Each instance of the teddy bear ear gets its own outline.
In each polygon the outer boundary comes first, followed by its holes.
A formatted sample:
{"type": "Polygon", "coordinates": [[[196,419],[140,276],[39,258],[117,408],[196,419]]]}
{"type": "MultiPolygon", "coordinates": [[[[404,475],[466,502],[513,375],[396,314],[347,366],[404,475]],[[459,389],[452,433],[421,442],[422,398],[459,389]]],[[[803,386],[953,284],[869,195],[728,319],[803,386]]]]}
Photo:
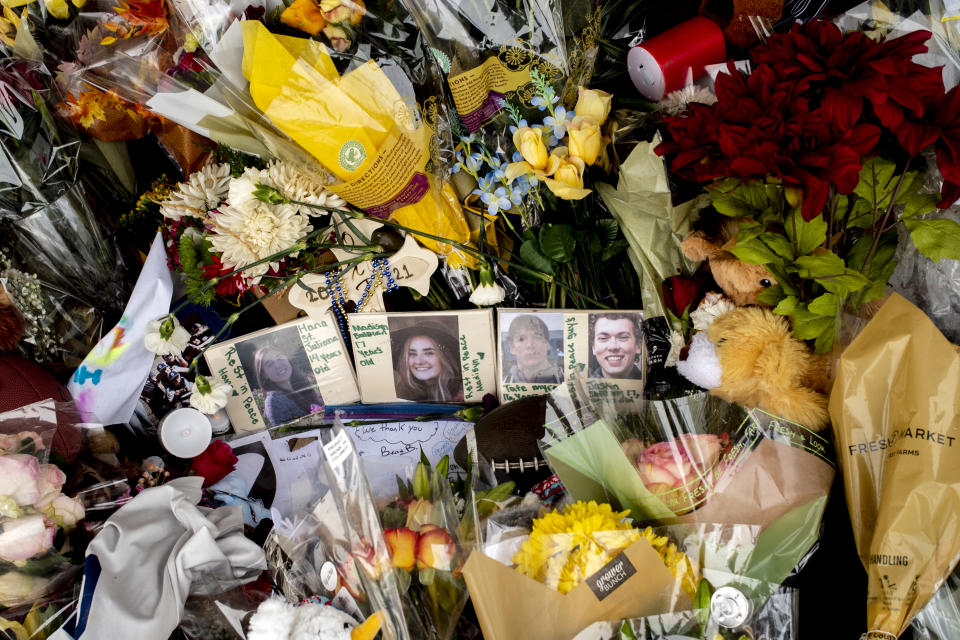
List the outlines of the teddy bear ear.
{"type": "Polygon", "coordinates": [[[699,261],[711,259],[718,255],[721,251],[721,247],[717,244],[709,239],[702,231],[693,231],[685,238],[681,244],[681,250],[688,259],[699,261]]]}

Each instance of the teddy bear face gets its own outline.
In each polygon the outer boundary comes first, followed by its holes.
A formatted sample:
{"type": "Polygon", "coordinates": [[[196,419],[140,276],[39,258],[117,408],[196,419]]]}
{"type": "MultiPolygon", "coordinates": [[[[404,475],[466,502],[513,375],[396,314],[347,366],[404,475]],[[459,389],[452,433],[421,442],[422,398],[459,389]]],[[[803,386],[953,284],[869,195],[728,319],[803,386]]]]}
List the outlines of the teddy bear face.
{"type": "Polygon", "coordinates": [[[778,282],[764,265],[752,265],[744,263],[729,254],[730,258],[718,256],[710,260],[710,266],[712,275],[727,297],[737,306],[759,305],[758,295],[778,282]]]}

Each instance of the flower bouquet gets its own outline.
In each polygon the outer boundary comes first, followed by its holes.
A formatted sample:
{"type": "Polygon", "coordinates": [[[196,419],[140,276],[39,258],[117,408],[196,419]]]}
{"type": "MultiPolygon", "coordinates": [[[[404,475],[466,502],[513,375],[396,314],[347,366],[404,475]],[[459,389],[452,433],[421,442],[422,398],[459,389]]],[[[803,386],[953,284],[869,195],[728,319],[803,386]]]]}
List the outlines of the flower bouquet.
{"type": "Polygon", "coordinates": [[[68,476],[55,464],[50,463],[51,448],[58,424],[50,403],[0,414],[0,586],[0,610],[42,600],[47,595],[64,587],[80,570],[60,553],[66,534],[84,518],[85,511],[82,503],[60,492],[68,476]],[[28,422],[34,428],[24,429],[28,422]]]}
{"type": "Polygon", "coordinates": [[[654,524],[703,523],[744,524],[759,527],[767,553],[752,564],[746,576],[774,585],[780,584],[814,545],[834,473],[834,464],[828,455],[829,443],[822,436],[793,423],[758,410],[747,410],[704,393],[630,403],[610,401],[592,381],[578,378],[552,392],[541,450],[573,499],[610,501],[630,510],[636,522],[654,524]]]}
{"type": "Polygon", "coordinates": [[[381,620],[386,637],[450,639],[468,595],[461,573],[464,555],[456,534],[459,522],[447,475],[447,461],[442,461],[432,470],[424,460],[419,464],[409,485],[404,487],[403,497],[386,507],[382,514],[378,512],[351,439],[341,425],[335,425],[332,438],[323,445],[326,475],[338,508],[350,548],[350,554],[373,610],[383,612],[381,620]]]}
{"type": "Polygon", "coordinates": [[[848,306],[856,310],[881,297],[894,268],[898,229],[905,229],[918,251],[935,261],[945,257],[960,258],[960,224],[935,213],[960,198],[955,125],[960,93],[956,87],[946,92],[941,68],[918,62],[927,51],[928,31],[915,30],[899,37],[843,31],[832,23],[814,20],[772,37],[751,51],[753,70],[747,75],[731,66],[716,78],[716,105],[693,104],[681,115],[664,119],[668,136],[656,151],[667,157],[673,174],[704,186],[717,213],[730,218],[738,230],[731,253],[745,263],[763,266],[770,275],[758,301],[791,318],[795,337],[813,341],[818,354],[831,351],[839,313],[848,306]],[[943,176],[942,188],[927,189],[924,177],[927,151],[935,152],[937,168],[943,176]]]}

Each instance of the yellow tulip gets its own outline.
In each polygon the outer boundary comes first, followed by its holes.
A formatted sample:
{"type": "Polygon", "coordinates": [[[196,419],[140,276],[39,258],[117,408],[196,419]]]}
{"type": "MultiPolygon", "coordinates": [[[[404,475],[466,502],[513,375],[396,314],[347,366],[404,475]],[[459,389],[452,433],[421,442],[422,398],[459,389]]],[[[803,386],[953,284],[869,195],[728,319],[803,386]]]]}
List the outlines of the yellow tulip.
{"type": "Polygon", "coordinates": [[[49,13],[57,19],[65,19],[69,17],[69,7],[65,0],[45,0],[45,5],[49,13]]]}
{"type": "Polygon", "coordinates": [[[514,145],[534,171],[544,171],[547,167],[549,161],[547,150],[542,138],[542,130],[528,127],[523,127],[517,129],[513,136],[514,145]]]}
{"type": "Polygon", "coordinates": [[[555,164],[556,168],[553,174],[553,178],[542,178],[549,189],[558,197],[565,200],[580,200],[592,191],[583,188],[583,177],[586,167],[585,163],[581,158],[569,155],[567,148],[559,147],[551,153],[551,163],[555,164]]]}
{"type": "Polygon", "coordinates": [[[575,156],[583,160],[587,165],[591,166],[596,162],[602,147],[602,137],[597,120],[588,116],[576,116],[567,127],[569,138],[568,142],[570,155],[575,156]]]}
{"type": "Polygon", "coordinates": [[[603,125],[609,114],[611,106],[612,94],[599,90],[581,88],[576,106],[575,111],[578,116],[588,116],[593,118],[597,121],[598,125],[603,125]]]}

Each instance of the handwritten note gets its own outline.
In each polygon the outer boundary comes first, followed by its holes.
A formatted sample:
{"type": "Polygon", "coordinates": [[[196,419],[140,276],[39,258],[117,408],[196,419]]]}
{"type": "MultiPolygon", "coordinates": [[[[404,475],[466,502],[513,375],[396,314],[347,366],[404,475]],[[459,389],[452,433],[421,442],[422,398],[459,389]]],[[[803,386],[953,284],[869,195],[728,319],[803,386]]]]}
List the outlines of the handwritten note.
{"type": "Polygon", "coordinates": [[[458,473],[462,471],[453,460],[453,450],[462,437],[472,428],[473,424],[461,421],[425,421],[421,422],[395,422],[364,425],[347,429],[354,443],[375,497],[388,497],[397,492],[395,476],[410,477],[420,459],[421,448],[432,464],[436,464],[444,455],[449,455],[451,473],[458,473]]]}

